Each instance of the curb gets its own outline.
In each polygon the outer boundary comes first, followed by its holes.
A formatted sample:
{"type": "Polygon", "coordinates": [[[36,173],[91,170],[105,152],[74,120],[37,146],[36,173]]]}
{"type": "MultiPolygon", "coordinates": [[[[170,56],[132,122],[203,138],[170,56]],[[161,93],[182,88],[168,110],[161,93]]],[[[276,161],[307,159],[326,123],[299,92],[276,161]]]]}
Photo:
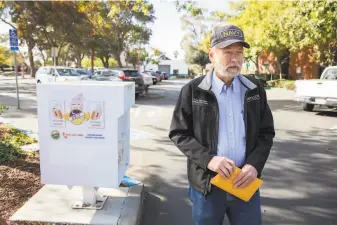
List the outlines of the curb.
{"type": "Polygon", "coordinates": [[[125,201],[125,203],[123,209],[122,209],[120,217],[117,223],[117,225],[139,225],[141,222],[143,213],[144,195],[144,184],[140,184],[135,186],[131,186],[129,189],[128,195],[125,201]]]}

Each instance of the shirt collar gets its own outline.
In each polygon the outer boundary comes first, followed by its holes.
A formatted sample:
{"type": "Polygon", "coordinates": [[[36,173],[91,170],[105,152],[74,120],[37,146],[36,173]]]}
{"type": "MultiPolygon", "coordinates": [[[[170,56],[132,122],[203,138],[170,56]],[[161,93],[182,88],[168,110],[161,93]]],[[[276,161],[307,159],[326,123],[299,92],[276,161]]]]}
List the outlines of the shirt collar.
{"type": "MultiPolygon", "coordinates": [[[[213,72],[212,79],[212,87],[214,87],[216,92],[220,94],[221,94],[224,89],[226,89],[225,83],[213,72]]],[[[240,85],[241,85],[239,80],[237,76],[233,79],[233,81],[230,87],[228,88],[232,88],[233,92],[235,93],[239,93],[240,89],[240,85]]]]}

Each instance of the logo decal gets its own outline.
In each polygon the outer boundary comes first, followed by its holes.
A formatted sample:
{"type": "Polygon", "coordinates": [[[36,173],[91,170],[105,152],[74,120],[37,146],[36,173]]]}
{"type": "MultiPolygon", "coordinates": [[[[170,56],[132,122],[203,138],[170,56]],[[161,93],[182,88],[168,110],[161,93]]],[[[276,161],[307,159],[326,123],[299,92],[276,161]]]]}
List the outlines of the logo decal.
{"type": "Polygon", "coordinates": [[[247,102],[255,101],[260,99],[260,95],[257,94],[257,95],[252,96],[247,98],[247,102]]]}
{"type": "Polygon", "coordinates": [[[54,140],[58,140],[60,137],[60,132],[56,130],[54,130],[51,132],[51,136],[54,140]]]}
{"type": "Polygon", "coordinates": [[[193,99],[192,103],[194,103],[208,105],[208,101],[199,99],[193,99]]]}
{"type": "Polygon", "coordinates": [[[238,30],[233,29],[231,30],[222,31],[221,33],[221,37],[223,38],[232,37],[238,37],[242,38],[243,36],[242,32],[238,30]]]}

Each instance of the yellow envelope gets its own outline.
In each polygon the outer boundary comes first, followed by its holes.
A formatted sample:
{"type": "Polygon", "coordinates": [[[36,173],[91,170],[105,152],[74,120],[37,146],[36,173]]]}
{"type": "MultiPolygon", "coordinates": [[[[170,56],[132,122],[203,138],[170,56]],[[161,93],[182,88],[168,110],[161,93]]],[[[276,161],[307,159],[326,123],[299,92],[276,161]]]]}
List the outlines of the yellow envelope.
{"type": "Polygon", "coordinates": [[[244,188],[234,188],[234,186],[233,182],[236,176],[241,172],[241,168],[236,168],[230,179],[226,179],[222,178],[218,173],[214,178],[211,179],[211,183],[216,186],[233,195],[241,199],[246,202],[248,202],[253,195],[258,189],[262,184],[263,182],[261,179],[257,178],[248,186],[244,188]]]}

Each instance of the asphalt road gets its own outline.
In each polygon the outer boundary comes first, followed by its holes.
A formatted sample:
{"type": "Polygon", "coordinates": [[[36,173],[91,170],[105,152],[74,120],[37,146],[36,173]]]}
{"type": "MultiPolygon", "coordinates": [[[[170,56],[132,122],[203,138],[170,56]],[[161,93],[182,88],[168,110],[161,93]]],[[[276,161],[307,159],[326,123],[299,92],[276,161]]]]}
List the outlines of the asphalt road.
{"type": "MultiPolygon", "coordinates": [[[[281,89],[267,90],[269,102],[274,116],[276,131],[275,142],[269,159],[263,173],[264,184],[261,189],[263,224],[268,225],[318,225],[337,225],[337,111],[325,109],[317,109],[313,112],[304,112],[299,104],[292,100],[292,92],[281,89]]],[[[180,89],[187,81],[179,80],[175,81],[166,81],[151,87],[148,95],[140,97],[131,111],[131,127],[134,131],[131,146],[131,167],[126,174],[143,182],[146,186],[146,196],[142,221],[141,225],[187,225],[192,224],[190,203],[187,196],[186,157],[168,140],[168,129],[170,124],[173,108],[178,96],[180,89]]],[[[0,103],[11,106],[10,112],[7,117],[16,121],[22,126],[33,127],[36,122],[30,122],[36,119],[35,85],[32,80],[20,80],[20,86],[23,109],[19,111],[15,110],[16,101],[15,96],[15,83],[13,79],[0,77],[0,103]]],[[[228,224],[226,220],[223,224],[228,224]]]]}
{"type": "MultiPolygon", "coordinates": [[[[276,133],[275,143],[268,162],[263,173],[264,184],[261,189],[263,221],[265,225],[288,225],[297,224],[314,225],[321,224],[328,225],[337,224],[337,111],[325,109],[318,109],[314,112],[303,112],[300,105],[292,100],[292,92],[281,89],[267,90],[270,105],[275,119],[276,133]]],[[[140,140],[132,144],[132,167],[129,172],[133,176],[143,181],[147,186],[147,192],[142,225],[185,225],[192,224],[191,215],[191,207],[187,195],[186,159],[171,143],[167,136],[173,109],[182,84],[169,81],[167,85],[154,86],[158,91],[162,91],[162,96],[154,99],[142,99],[138,103],[141,110],[143,106],[145,115],[148,106],[157,107],[159,116],[152,118],[132,119],[132,124],[154,135],[147,140],[140,140]]],[[[227,220],[223,224],[228,224],[227,220]]]]}

